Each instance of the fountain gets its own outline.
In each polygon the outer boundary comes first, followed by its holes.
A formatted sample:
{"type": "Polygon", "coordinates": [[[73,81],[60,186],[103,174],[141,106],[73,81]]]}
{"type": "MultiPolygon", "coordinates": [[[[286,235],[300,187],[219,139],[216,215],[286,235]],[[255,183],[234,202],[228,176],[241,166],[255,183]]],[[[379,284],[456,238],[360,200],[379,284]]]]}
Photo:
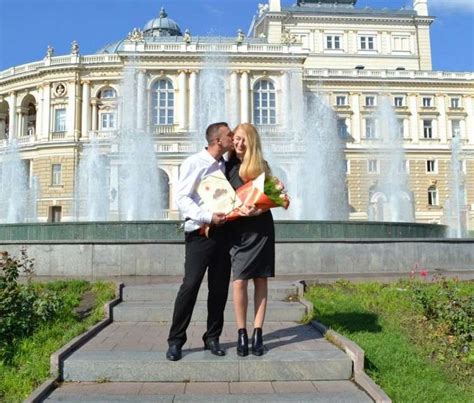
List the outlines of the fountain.
{"type": "Polygon", "coordinates": [[[460,156],[461,148],[461,139],[459,135],[452,137],[451,144],[451,163],[449,187],[450,187],[450,198],[446,201],[444,209],[444,219],[449,227],[449,233],[450,237],[455,237],[460,238],[466,235],[466,227],[463,218],[463,206],[465,203],[465,190],[462,184],[462,168],[460,156]]]}
{"type": "Polygon", "coordinates": [[[381,95],[374,117],[377,123],[377,131],[372,148],[375,156],[380,165],[380,173],[377,185],[372,188],[369,210],[369,219],[375,221],[404,222],[414,222],[414,215],[413,198],[409,185],[403,139],[395,112],[389,98],[381,95]]]}
{"type": "Polygon", "coordinates": [[[3,154],[0,154],[0,223],[16,223],[35,222],[37,215],[36,201],[39,194],[39,185],[36,177],[30,178],[30,161],[21,159],[19,154],[17,145],[15,140],[10,140],[3,154]]]}

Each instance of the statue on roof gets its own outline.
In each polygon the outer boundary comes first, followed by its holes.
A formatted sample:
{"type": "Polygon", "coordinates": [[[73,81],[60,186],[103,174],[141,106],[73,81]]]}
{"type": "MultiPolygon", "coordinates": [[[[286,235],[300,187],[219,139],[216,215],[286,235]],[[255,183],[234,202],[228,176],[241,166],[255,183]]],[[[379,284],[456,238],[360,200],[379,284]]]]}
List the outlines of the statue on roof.
{"type": "Polygon", "coordinates": [[[79,46],[77,41],[75,39],[71,44],[71,54],[74,55],[78,55],[79,53],[79,46]]]}
{"type": "Polygon", "coordinates": [[[297,39],[295,35],[291,33],[289,29],[287,28],[286,27],[282,35],[282,41],[283,43],[288,45],[291,44],[295,44],[297,41],[297,39]]]}
{"type": "Polygon", "coordinates": [[[269,4],[261,3],[259,3],[257,13],[258,17],[261,17],[265,12],[269,10],[269,4]]]}
{"type": "Polygon", "coordinates": [[[237,44],[242,44],[244,42],[245,36],[245,35],[241,29],[239,29],[237,33],[237,37],[236,40],[237,44]]]}
{"type": "Polygon", "coordinates": [[[54,54],[54,48],[52,46],[48,45],[47,47],[46,58],[51,58],[54,54]]]}
{"type": "Polygon", "coordinates": [[[144,35],[142,31],[138,28],[132,28],[134,29],[130,32],[129,33],[127,39],[133,42],[137,42],[145,40],[144,39],[144,35]]]}
{"type": "Polygon", "coordinates": [[[185,42],[187,44],[191,43],[192,39],[191,34],[189,29],[186,29],[183,36],[183,42],[185,42]]]}

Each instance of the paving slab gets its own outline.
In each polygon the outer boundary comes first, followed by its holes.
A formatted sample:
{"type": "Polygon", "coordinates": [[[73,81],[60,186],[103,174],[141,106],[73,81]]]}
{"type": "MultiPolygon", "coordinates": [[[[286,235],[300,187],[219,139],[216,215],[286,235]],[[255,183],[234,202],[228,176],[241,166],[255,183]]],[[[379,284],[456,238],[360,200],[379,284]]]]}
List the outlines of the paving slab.
{"type": "MultiPolygon", "coordinates": [[[[167,302],[174,301],[180,286],[180,284],[147,284],[143,285],[128,285],[123,288],[123,301],[162,301],[167,302]]],[[[286,281],[275,281],[270,282],[268,299],[271,300],[283,301],[289,296],[293,296],[297,294],[298,290],[297,286],[286,281]]],[[[208,287],[207,283],[202,283],[197,300],[200,301],[207,301],[208,287]]],[[[253,295],[254,286],[250,281],[248,289],[249,295],[253,295]]],[[[229,301],[232,301],[232,285],[229,286],[229,301]]]]}
{"type": "MultiPolygon", "coordinates": [[[[114,321],[119,322],[127,322],[131,321],[142,322],[170,322],[172,318],[174,307],[174,300],[167,302],[141,301],[131,301],[123,302],[114,307],[113,314],[114,321]]],[[[266,315],[266,322],[279,321],[297,321],[301,320],[306,312],[305,306],[298,302],[268,301],[268,305],[266,315]]],[[[201,301],[196,303],[193,313],[192,320],[198,322],[205,322],[207,319],[207,302],[201,301]]],[[[227,304],[225,311],[226,320],[230,321],[234,321],[234,308],[232,304],[227,304]]],[[[249,302],[248,312],[254,312],[253,302],[249,302]]]]}
{"type": "Polygon", "coordinates": [[[147,402],[204,402],[208,401],[213,402],[325,402],[334,403],[338,402],[367,403],[372,401],[366,394],[350,381],[332,381],[322,382],[330,391],[319,391],[317,387],[318,382],[246,382],[182,383],[182,388],[176,389],[177,383],[124,383],[129,389],[124,388],[118,389],[113,387],[118,383],[83,383],[82,391],[78,384],[65,383],[48,398],[45,402],[147,402]],[[285,386],[292,388],[282,392],[278,389],[285,386]],[[178,393],[172,393],[173,388],[178,393]],[[332,384],[332,388],[326,384],[332,384]],[[149,394],[152,390],[155,394],[149,394]],[[308,389],[309,385],[313,389],[308,389]]]}

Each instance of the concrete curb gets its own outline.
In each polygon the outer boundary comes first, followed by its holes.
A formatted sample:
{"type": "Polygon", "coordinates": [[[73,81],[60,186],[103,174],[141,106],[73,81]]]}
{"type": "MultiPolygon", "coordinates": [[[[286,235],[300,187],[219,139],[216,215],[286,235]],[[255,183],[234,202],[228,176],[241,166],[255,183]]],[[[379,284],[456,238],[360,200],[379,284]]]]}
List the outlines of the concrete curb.
{"type": "Polygon", "coordinates": [[[111,323],[113,322],[113,307],[122,301],[122,296],[124,283],[117,283],[115,292],[116,298],[104,304],[104,308],[106,318],[72,340],[60,349],[53,353],[50,358],[50,372],[51,378],[47,380],[32,392],[24,401],[24,403],[40,403],[57,387],[58,383],[62,381],[63,377],[63,367],[65,359],[111,323]]]}
{"type": "Polygon", "coordinates": [[[364,372],[364,351],[357,344],[336,332],[328,328],[322,324],[316,321],[311,321],[311,325],[323,334],[326,338],[344,351],[352,359],[353,363],[354,381],[358,385],[377,403],[390,403],[392,402],[388,395],[364,372]]]}

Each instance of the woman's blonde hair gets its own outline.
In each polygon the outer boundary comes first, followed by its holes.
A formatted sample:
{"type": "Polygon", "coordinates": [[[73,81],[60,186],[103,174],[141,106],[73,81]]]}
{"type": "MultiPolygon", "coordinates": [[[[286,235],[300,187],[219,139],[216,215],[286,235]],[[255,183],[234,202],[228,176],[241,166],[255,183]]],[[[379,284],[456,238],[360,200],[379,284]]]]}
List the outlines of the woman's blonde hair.
{"type": "Polygon", "coordinates": [[[271,175],[270,169],[267,163],[264,159],[262,150],[260,137],[256,128],[252,124],[244,123],[239,125],[234,129],[234,133],[241,129],[245,134],[245,139],[246,151],[241,165],[239,171],[239,175],[244,182],[247,182],[256,178],[264,171],[267,177],[271,175]]]}

